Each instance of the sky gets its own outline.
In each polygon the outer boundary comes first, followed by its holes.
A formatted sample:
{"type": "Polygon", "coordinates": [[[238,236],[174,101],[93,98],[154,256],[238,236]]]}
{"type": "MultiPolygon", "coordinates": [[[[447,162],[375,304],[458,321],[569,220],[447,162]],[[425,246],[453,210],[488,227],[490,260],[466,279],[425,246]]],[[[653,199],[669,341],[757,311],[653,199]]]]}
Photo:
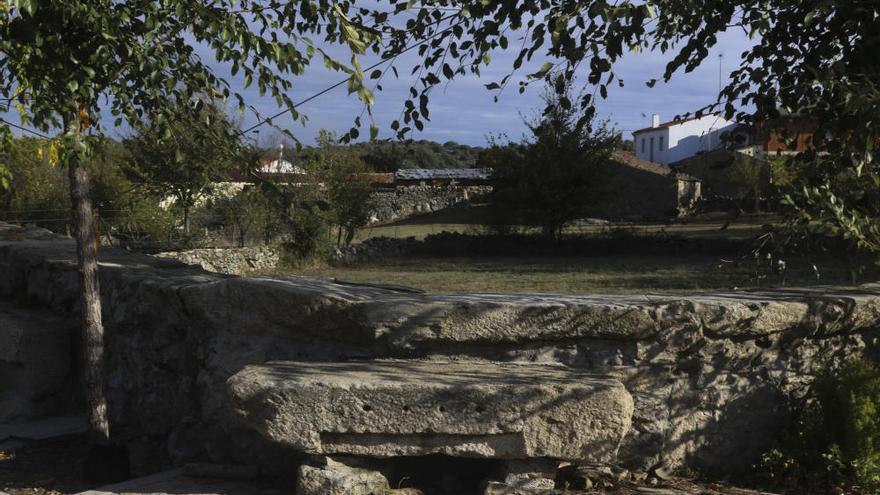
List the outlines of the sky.
{"type": "MultiPolygon", "coordinates": [[[[738,66],[741,54],[752,44],[747,36],[740,32],[723,33],[703,65],[691,73],[678,73],[667,83],[662,83],[662,74],[671,55],[650,52],[626,55],[615,67],[615,71],[625,82],[623,89],[613,83],[606,100],[597,99],[597,114],[629,138],[632,131],[650,125],[652,113],[659,114],[662,122],[716,101],[720,74],[725,82],[728,74],[738,66]],[[644,82],[654,78],[659,82],[651,89],[644,82]]],[[[497,101],[493,101],[494,92],[485,89],[484,84],[501,79],[512,66],[515,51],[492,53],[492,64],[479,76],[458,76],[450,84],[438,86],[430,96],[430,120],[422,132],[413,131],[412,139],[428,139],[440,142],[450,141],[479,146],[486,145],[488,136],[504,135],[516,141],[527,131],[522,117],[530,117],[542,108],[540,84],[532,84],[524,94],[519,94],[517,84],[512,82],[497,101]]],[[[310,118],[305,126],[286,118],[278,118],[274,123],[289,130],[304,144],[312,144],[320,129],[326,129],[341,134],[347,131],[363,107],[355,95],[349,95],[343,86],[304,105],[299,109],[310,118]]],[[[399,63],[400,80],[384,79],[384,91],[377,93],[373,114],[380,131],[379,138],[394,138],[394,133],[389,127],[390,122],[399,117],[412,80],[405,76],[417,60],[412,55],[399,63]]],[[[312,67],[296,80],[290,96],[297,102],[344,78],[343,76],[325,69],[319,59],[314,61],[312,67]]],[[[261,97],[254,91],[246,91],[245,98],[263,114],[272,114],[280,110],[272,97],[261,97]]],[[[264,145],[278,139],[278,132],[263,128],[255,138],[264,145]]],[[[524,74],[536,71],[546,60],[538,57],[517,73],[524,74]]],[[[245,128],[258,121],[253,115],[243,117],[245,128]]],[[[241,80],[231,79],[233,87],[241,84],[241,80]]],[[[367,58],[361,64],[367,66],[371,61],[367,58]]]]}
{"type": "MultiPolygon", "coordinates": [[[[609,87],[608,99],[597,99],[597,115],[629,139],[632,131],[650,125],[652,113],[659,114],[662,122],[693,111],[715,101],[719,87],[719,75],[725,77],[738,66],[741,54],[752,44],[744,33],[732,31],[721,35],[703,65],[688,74],[678,72],[669,83],[662,82],[663,69],[672,55],[648,52],[627,54],[615,65],[615,73],[626,82],[622,89],[615,83],[609,87]],[[656,78],[659,82],[649,89],[644,82],[656,78]]],[[[430,101],[430,120],[422,132],[413,131],[411,138],[484,146],[490,136],[505,136],[512,140],[519,140],[527,130],[522,118],[533,117],[542,108],[540,83],[532,84],[524,94],[519,94],[516,80],[494,101],[495,93],[484,88],[485,84],[499,80],[510,71],[516,50],[492,52],[492,64],[482,70],[482,76],[457,76],[455,80],[434,89],[430,101]]],[[[290,131],[304,145],[313,144],[320,130],[325,129],[342,135],[351,127],[354,119],[364,108],[355,95],[348,95],[344,85],[313,100],[298,109],[310,118],[305,126],[287,116],[276,119],[273,123],[290,131]]],[[[413,78],[406,76],[418,58],[414,51],[402,56],[398,65],[400,79],[387,78],[383,80],[384,90],[376,94],[376,102],[372,110],[376,122],[380,129],[379,138],[395,138],[389,123],[399,118],[413,78]]],[[[326,69],[320,58],[315,58],[304,74],[295,78],[290,97],[298,102],[345,78],[343,74],[326,69]]],[[[243,89],[243,76],[231,77],[227,65],[208,63],[262,115],[272,115],[281,110],[271,96],[260,96],[256,88],[243,89]]],[[[263,146],[276,145],[281,134],[269,126],[262,126],[258,132],[248,136],[263,146]]],[[[518,71],[517,77],[536,71],[546,60],[537,56],[518,71]]],[[[245,129],[258,122],[256,115],[249,113],[238,117],[245,129]]],[[[336,46],[326,48],[343,60],[348,60],[347,48],[336,46]]],[[[213,55],[210,50],[196,48],[205,62],[213,61],[213,55]]],[[[108,131],[116,137],[128,135],[127,128],[108,131]]],[[[360,61],[365,68],[377,60],[366,57],[360,61]]],[[[3,117],[17,123],[18,116],[12,112],[3,117]]],[[[363,127],[360,136],[368,136],[368,127],[363,127]]]]}

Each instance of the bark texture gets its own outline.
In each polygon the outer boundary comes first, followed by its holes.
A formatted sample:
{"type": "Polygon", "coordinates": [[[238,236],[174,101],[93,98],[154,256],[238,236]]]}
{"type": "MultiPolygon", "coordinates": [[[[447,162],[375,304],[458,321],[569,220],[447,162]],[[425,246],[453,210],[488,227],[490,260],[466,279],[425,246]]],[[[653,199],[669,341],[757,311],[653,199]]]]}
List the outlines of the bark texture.
{"type": "Polygon", "coordinates": [[[86,398],[90,440],[94,443],[109,444],[110,437],[104,383],[104,342],[97,260],[97,243],[94,235],[92,206],[89,190],[88,172],[83,166],[69,165],[70,195],[74,224],[74,234],[76,239],[79,276],[81,289],[80,296],[85,398],[86,398]]]}

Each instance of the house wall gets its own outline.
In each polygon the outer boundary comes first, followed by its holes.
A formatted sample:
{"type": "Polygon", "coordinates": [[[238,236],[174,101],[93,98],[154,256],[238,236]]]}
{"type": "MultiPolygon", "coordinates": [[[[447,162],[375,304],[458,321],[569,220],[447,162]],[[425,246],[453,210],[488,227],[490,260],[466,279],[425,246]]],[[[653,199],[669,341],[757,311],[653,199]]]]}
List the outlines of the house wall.
{"type": "Polygon", "coordinates": [[[639,133],[635,137],[634,142],[636,157],[642,160],[663,164],[667,163],[664,158],[669,147],[669,140],[670,128],[666,127],[663,127],[639,133]]]}
{"type": "Polygon", "coordinates": [[[636,156],[640,159],[667,165],[690,157],[702,152],[714,150],[721,146],[721,135],[725,132],[731,131],[735,128],[736,123],[714,115],[708,115],[703,117],[656,129],[638,133],[634,137],[636,156]],[[650,145],[650,137],[654,137],[654,148],[652,156],[650,145]],[[642,151],[642,139],[646,140],[645,151],[642,151]],[[659,137],[663,137],[663,144],[662,149],[659,142],[659,137]]]}

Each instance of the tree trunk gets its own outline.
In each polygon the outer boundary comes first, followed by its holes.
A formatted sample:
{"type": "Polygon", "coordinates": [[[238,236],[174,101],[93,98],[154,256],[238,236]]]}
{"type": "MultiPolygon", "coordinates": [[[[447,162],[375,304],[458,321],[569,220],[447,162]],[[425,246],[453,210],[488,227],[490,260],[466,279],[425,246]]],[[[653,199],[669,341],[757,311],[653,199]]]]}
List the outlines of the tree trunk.
{"type": "Polygon", "coordinates": [[[184,233],[189,236],[190,230],[190,206],[186,205],[188,206],[184,206],[183,210],[184,220],[184,233]]]}
{"type": "Polygon", "coordinates": [[[82,164],[70,163],[68,169],[70,184],[70,197],[74,223],[74,231],[77,249],[79,276],[81,286],[80,301],[85,394],[89,427],[89,439],[92,444],[108,445],[110,441],[109,424],[107,416],[107,405],[104,387],[104,352],[103,331],[97,260],[97,241],[94,237],[91,199],[89,195],[88,173],[82,164]]]}

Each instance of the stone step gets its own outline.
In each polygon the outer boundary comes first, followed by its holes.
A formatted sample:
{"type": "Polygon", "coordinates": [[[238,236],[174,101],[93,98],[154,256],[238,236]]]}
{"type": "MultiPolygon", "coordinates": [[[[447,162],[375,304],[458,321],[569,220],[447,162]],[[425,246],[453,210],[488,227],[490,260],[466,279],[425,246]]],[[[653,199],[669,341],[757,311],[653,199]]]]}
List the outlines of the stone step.
{"type": "Polygon", "coordinates": [[[78,394],[73,362],[73,337],[76,327],[69,322],[42,311],[19,308],[5,302],[0,304],[0,423],[19,422],[64,412],[72,406],[78,394]]]}
{"type": "Polygon", "coordinates": [[[330,363],[298,362],[275,362],[246,367],[226,383],[235,413],[270,440],[313,454],[342,454],[383,457],[441,454],[453,456],[513,459],[548,458],[576,461],[612,461],[631,423],[633,400],[620,381],[561,366],[509,363],[401,360],[330,363]]]}
{"type": "Polygon", "coordinates": [[[75,414],[71,415],[60,416],[29,422],[6,424],[0,424],[0,441],[32,441],[36,442],[52,440],[86,433],[88,424],[85,414],[75,414]]]}
{"type": "Polygon", "coordinates": [[[257,485],[251,482],[214,478],[203,478],[187,476],[184,469],[176,469],[138,478],[78,493],[77,495],[133,495],[137,494],[148,495],[258,495],[262,492],[257,485]]]}

